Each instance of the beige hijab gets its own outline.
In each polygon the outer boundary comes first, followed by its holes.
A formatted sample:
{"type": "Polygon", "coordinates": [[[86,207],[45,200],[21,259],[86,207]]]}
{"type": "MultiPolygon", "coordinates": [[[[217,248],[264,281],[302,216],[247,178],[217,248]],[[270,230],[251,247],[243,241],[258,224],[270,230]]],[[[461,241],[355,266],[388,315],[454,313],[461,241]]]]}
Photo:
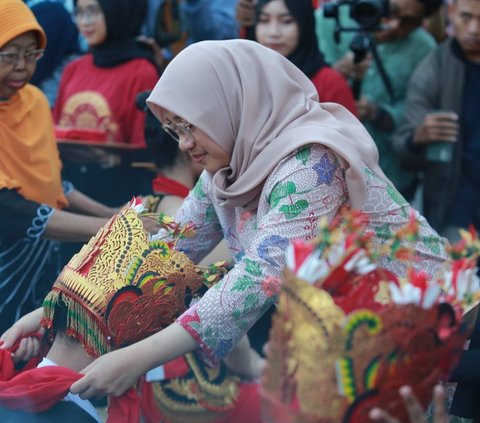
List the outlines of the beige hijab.
{"type": "Polygon", "coordinates": [[[356,118],[340,105],[329,103],[319,104],[316,89],[309,79],[287,59],[272,50],[252,41],[243,40],[207,41],[194,44],[182,51],[168,66],[146,102],[159,120],[164,108],[202,130],[231,156],[230,165],[212,175],[214,197],[222,206],[238,206],[255,209],[265,181],[277,164],[289,154],[302,146],[313,143],[321,143],[332,150],[347,162],[346,183],[352,207],[362,208],[366,199],[367,189],[364,171],[364,163],[379,175],[384,176],[378,165],[378,151],[367,131],[356,118]]]}

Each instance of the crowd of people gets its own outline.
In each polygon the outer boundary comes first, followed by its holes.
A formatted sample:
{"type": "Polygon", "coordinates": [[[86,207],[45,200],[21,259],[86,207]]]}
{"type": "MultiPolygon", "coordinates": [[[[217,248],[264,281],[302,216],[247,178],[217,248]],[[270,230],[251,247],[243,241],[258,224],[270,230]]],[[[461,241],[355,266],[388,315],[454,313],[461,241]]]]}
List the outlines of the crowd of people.
{"type": "MultiPolygon", "coordinates": [[[[480,151],[480,0],[379,0],[378,5],[389,5],[368,23],[351,13],[356,2],[340,2],[332,16],[332,3],[307,0],[0,0],[0,202],[2,209],[0,231],[0,352],[12,351],[11,360],[19,369],[34,356],[45,353],[45,342],[32,334],[44,332],[46,310],[41,306],[63,267],[82,246],[121,211],[133,196],[141,198],[146,212],[142,227],[153,239],[165,229],[149,214],[172,215],[180,227],[195,226],[195,236],[178,238],[174,247],[203,267],[225,260],[224,277],[195,300],[165,328],[93,357],[73,332],[49,333],[50,354],[40,366],[68,367],[76,373],[63,397],[81,407],[58,408],[62,395],[50,404],[58,409],[53,413],[30,409],[10,412],[0,396],[1,421],[49,421],[54,416],[100,421],[88,399],[108,396],[119,397],[143,379],[145,421],[210,421],[219,422],[262,421],[258,391],[271,318],[280,289],[287,245],[298,239],[310,241],[319,235],[320,220],[335,220],[346,206],[364,212],[377,245],[384,245],[387,237],[413,220],[419,229],[413,245],[413,268],[433,278],[446,262],[448,244],[458,240],[459,229],[480,228],[480,192],[476,188],[475,158],[480,151]],[[209,394],[230,389],[228,400],[210,399],[209,394]],[[76,365],[63,361],[61,351],[71,351],[76,365]]],[[[450,381],[458,384],[445,409],[443,389],[436,387],[434,423],[444,423],[450,415],[480,422],[479,321],[450,381]]],[[[401,261],[379,253],[377,263],[399,277],[409,277],[411,269],[401,261]]],[[[401,390],[412,423],[426,421],[411,390],[401,390]]],[[[65,304],[64,315],[76,314],[85,291],[80,289],[76,301],[65,304]]],[[[371,421],[396,422],[384,410],[373,409],[371,421]]]]}

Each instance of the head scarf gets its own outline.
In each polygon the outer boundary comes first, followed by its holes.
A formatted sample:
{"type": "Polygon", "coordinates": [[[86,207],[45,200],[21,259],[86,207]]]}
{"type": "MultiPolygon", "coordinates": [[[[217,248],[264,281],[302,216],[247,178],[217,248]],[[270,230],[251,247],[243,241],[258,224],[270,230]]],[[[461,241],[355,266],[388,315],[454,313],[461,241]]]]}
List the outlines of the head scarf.
{"type": "MultiPolygon", "coordinates": [[[[286,6],[299,28],[299,41],[296,48],[287,58],[304,72],[310,78],[314,76],[319,70],[325,66],[324,56],[319,49],[315,29],[315,19],[313,6],[311,0],[284,0],[286,6]]],[[[257,5],[257,18],[265,6],[272,0],[260,0],[257,5]]]]}
{"type": "Polygon", "coordinates": [[[212,194],[217,202],[226,206],[239,206],[255,209],[265,181],[277,164],[290,153],[307,144],[318,143],[330,148],[347,162],[346,183],[352,207],[362,208],[366,199],[367,189],[364,172],[365,163],[377,174],[384,176],[378,165],[378,150],[367,131],[356,118],[340,105],[327,103],[319,103],[316,89],[309,79],[293,64],[275,51],[248,40],[230,40],[226,41],[207,41],[193,44],[182,51],[169,65],[152,92],[147,102],[157,118],[161,118],[162,109],[170,111],[202,130],[231,156],[230,165],[212,175],[212,194]]]}
{"type": "Polygon", "coordinates": [[[31,10],[46,33],[50,43],[42,59],[38,62],[37,67],[31,81],[32,84],[38,85],[51,76],[57,68],[67,56],[79,52],[78,37],[78,31],[69,13],[62,4],[55,2],[48,1],[33,5],[31,10]]]}
{"type": "Polygon", "coordinates": [[[47,41],[45,33],[33,14],[29,8],[20,0],[0,0],[0,49],[13,39],[22,34],[31,31],[35,31],[38,41],[38,48],[45,48],[47,41]]]}
{"type": "Polygon", "coordinates": [[[96,66],[104,68],[113,67],[136,58],[144,58],[154,63],[153,52],[150,47],[143,43],[136,41],[136,37],[140,34],[142,26],[146,18],[148,4],[146,0],[98,0],[99,5],[104,15],[107,29],[107,33],[106,40],[100,45],[92,47],[93,60],[96,66]]]}

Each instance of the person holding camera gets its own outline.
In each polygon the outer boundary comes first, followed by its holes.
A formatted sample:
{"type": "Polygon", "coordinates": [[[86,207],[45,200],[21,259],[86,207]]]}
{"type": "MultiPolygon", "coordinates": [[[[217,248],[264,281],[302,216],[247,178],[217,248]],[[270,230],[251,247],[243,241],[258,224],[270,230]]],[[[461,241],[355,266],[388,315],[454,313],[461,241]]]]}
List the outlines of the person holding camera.
{"type": "Polygon", "coordinates": [[[399,161],[391,145],[393,133],[403,113],[403,104],[409,79],[415,68],[426,55],[436,47],[435,39],[422,27],[423,19],[435,12],[441,5],[441,0],[390,0],[388,5],[383,2],[388,0],[354,0],[342,2],[338,7],[336,20],[329,16],[327,5],[317,11],[317,32],[320,48],[328,62],[350,79],[358,100],[357,105],[360,118],[377,144],[380,155],[380,166],[404,197],[409,201],[413,198],[416,188],[416,175],[401,168],[399,161]],[[361,14],[364,7],[372,11],[369,16],[361,14]],[[340,34],[335,32],[336,25],[340,26],[340,34]],[[349,17],[351,11],[356,16],[356,20],[349,17]],[[335,42],[340,36],[340,44],[335,42]],[[341,29],[348,29],[353,31],[341,31],[341,29]]]}

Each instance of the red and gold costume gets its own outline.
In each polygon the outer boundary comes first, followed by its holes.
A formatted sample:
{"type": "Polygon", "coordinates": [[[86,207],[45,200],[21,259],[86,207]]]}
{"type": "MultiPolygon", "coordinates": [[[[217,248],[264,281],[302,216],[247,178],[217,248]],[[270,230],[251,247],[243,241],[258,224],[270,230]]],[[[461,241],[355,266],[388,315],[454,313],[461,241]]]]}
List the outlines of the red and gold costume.
{"type": "MultiPolygon", "coordinates": [[[[264,381],[262,388],[266,421],[278,423],[303,422],[334,423],[341,422],[360,423],[369,422],[369,411],[374,407],[383,408],[401,421],[407,421],[406,411],[398,391],[404,385],[410,385],[424,408],[430,402],[433,387],[439,380],[446,380],[457,361],[472,327],[462,317],[465,311],[478,304],[480,292],[474,265],[480,251],[480,244],[474,233],[464,233],[463,243],[451,250],[452,259],[438,276],[429,281],[426,273],[412,270],[405,281],[378,266],[375,257],[386,247],[375,245],[364,215],[350,211],[343,219],[324,226],[319,238],[315,244],[297,243],[287,254],[288,268],[285,272],[277,312],[274,317],[264,381]]],[[[392,259],[411,260],[414,256],[399,240],[415,239],[416,225],[413,219],[410,226],[392,235],[387,248],[392,259]]]]}

